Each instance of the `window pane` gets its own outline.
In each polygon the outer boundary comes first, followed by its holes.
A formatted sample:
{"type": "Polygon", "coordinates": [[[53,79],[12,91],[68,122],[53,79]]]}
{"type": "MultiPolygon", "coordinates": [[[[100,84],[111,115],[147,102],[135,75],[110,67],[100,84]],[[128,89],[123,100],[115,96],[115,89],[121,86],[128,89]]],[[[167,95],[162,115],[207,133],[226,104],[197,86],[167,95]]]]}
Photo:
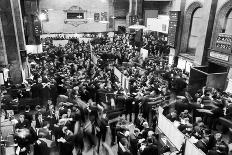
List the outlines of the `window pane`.
{"type": "Polygon", "coordinates": [[[232,11],[230,11],[229,15],[228,15],[226,23],[225,32],[227,34],[232,35],[232,11]]]}
{"type": "Polygon", "coordinates": [[[203,23],[200,21],[202,20],[201,16],[201,12],[202,10],[203,9],[199,8],[193,13],[191,24],[190,34],[188,42],[188,47],[187,52],[192,55],[195,55],[196,49],[198,42],[198,38],[200,35],[201,30],[200,32],[201,26],[200,28],[199,23],[203,23]]]}

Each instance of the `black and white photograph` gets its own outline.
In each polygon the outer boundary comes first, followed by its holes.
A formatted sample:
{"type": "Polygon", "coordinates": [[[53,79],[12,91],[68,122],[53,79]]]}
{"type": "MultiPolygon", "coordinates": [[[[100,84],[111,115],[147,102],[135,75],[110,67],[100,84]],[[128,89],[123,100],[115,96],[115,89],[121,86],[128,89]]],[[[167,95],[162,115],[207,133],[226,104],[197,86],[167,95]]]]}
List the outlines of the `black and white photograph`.
{"type": "Polygon", "coordinates": [[[232,155],[232,0],[0,0],[0,155],[232,155]]]}

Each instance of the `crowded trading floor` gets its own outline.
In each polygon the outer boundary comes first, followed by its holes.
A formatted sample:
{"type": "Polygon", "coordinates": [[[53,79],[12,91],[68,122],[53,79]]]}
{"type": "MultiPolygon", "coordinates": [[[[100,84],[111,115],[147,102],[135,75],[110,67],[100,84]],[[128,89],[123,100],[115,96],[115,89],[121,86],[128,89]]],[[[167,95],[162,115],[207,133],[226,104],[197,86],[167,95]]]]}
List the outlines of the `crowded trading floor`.
{"type": "MultiPolygon", "coordinates": [[[[214,15],[219,4],[223,3],[213,4],[212,0],[208,3],[196,2],[189,4],[191,0],[166,1],[150,0],[111,0],[77,1],[71,0],[67,3],[61,0],[56,0],[57,3],[51,0],[0,0],[0,135],[0,155],[232,155],[232,93],[232,79],[232,72],[227,65],[232,62],[231,48],[232,44],[232,32],[227,29],[232,23],[232,1],[228,2],[230,12],[226,15],[225,25],[231,23],[216,35],[211,34],[213,27],[214,15]],[[194,24],[206,23],[207,27],[199,26],[205,33],[197,34],[197,28],[194,24]],[[202,41],[203,36],[212,37],[202,41]],[[214,36],[215,38],[215,49],[206,46],[214,46],[214,36]],[[194,60],[189,62],[184,58],[191,58],[194,60]],[[205,10],[195,11],[203,6],[205,10]],[[216,51],[223,47],[222,53],[216,51]],[[208,12],[213,14],[205,18],[208,12]],[[207,21],[198,22],[201,18],[207,21]],[[226,64],[220,66],[225,59],[226,64]],[[227,58],[226,53],[231,53],[227,58]]],[[[215,31],[221,26],[216,26],[215,31]]]]}
{"type": "MultiPolygon", "coordinates": [[[[205,153],[212,154],[219,151],[225,155],[229,150],[229,143],[222,140],[223,133],[227,133],[228,128],[224,127],[220,129],[218,121],[221,116],[231,117],[231,100],[229,95],[213,88],[201,88],[193,97],[189,94],[187,85],[188,75],[175,67],[169,66],[166,59],[165,47],[160,48],[151,43],[164,42],[161,38],[156,38],[151,34],[143,37],[145,41],[143,45],[144,49],[152,47],[147,58],[143,59],[137,47],[130,46],[128,36],[115,34],[112,42],[107,35],[99,37],[93,37],[91,41],[86,43],[77,41],[73,42],[73,38],[63,47],[49,44],[53,38],[44,38],[46,52],[39,54],[29,54],[31,78],[26,80],[20,85],[12,85],[9,80],[3,87],[2,108],[1,122],[13,122],[12,130],[9,126],[2,134],[2,140],[14,144],[16,153],[20,154],[44,154],[57,153],[61,155],[84,154],[116,154],[120,155],[129,154],[147,154],[156,155],[176,150],[171,144],[160,142],[168,138],[157,128],[161,109],[163,115],[187,138],[205,153]],[[9,115],[8,110],[14,114],[9,115]]],[[[184,142],[180,150],[176,149],[179,154],[183,153],[184,142]]]]}

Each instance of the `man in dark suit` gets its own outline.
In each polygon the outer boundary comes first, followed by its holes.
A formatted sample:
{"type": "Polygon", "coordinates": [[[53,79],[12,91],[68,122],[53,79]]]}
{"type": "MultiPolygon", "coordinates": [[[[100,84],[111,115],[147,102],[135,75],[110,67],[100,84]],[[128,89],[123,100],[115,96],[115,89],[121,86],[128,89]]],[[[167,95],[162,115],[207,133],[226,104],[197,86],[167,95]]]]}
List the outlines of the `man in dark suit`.
{"type": "Polygon", "coordinates": [[[30,110],[30,106],[28,104],[25,109],[24,115],[26,120],[27,119],[30,123],[32,120],[32,115],[30,110]]]}
{"type": "Polygon", "coordinates": [[[130,142],[130,150],[132,154],[133,155],[137,155],[138,149],[138,137],[137,139],[139,132],[138,128],[137,130],[134,131],[134,133],[130,134],[129,140],[130,142]]]}
{"type": "Polygon", "coordinates": [[[48,138],[48,134],[50,133],[46,132],[46,130],[42,130],[38,132],[38,136],[39,138],[36,142],[34,146],[34,155],[50,155],[50,148],[53,146],[51,145],[55,143],[51,141],[46,138],[47,136],[48,138]]]}
{"type": "Polygon", "coordinates": [[[209,141],[205,138],[200,139],[196,144],[195,144],[197,148],[201,149],[204,153],[207,153],[208,151],[208,143],[209,141]]]}
{"type": "Polygon", "coordinates": [[[57,84],[54,78],[52,81],[52,85],[51,83],[50,87],[49,91],[50,89],[50,95],[52,102],[52,103],[55,107],[56,104],[58,95],[57,90],[57,84]]]}
{"type": "Polygon", "coordinates": [[[33,98],[35,103],[33,104],[37,104],[35,105],[40,104],[41,104],[41,90],[43,86],[42,83],[42,79],[40,76],[37,80],[37,82],[31,86],[31,88],[32,98],[33,98]]]}
{"type": "Polygon", "coordinates": [[[134,102],[134,98],[131,97],[129,93],[128,95],[125,102],[126,110],[126,118],[127,120],[127,115],[129,115],[129,120],[131,123],[132,119],[132,103],[134,102]]]}
{"type": "Polygon", "coordinates": [[[46,107],[48,103],[48,101],[50,97],[50,82],[49,84],[47,78],[44,78],[43,81],[42,85],[44,86],[41,88],[40,99],[41,97],[41,102],[42,106],[46,107]]]}
{"type": "Polygon", "coordinates": [[[43,126],[43,120],[42,113],[38,113],[38,115],[36,121],[36,128],[42,128],[43,126]]]}
{"type": "Polygon", "coordinates": [[[147,139],[148,144],[147,145],[141,153],[141,155],[158,155],[158,146],[153,144],[153,140],[150,138],[147,139]]]}
{"type": "Polygon", "coordinates": [[[19,117],[19,122],[16,124],[15,129],[20,129],[27,128],[27,130],[30,126],[30,125],[29,121],[25,119],[25,117],[23,113],[21,113],[19,117]]]}
{"type": "Polygon", "coordinates": [[[31,122],[31,127],[29,129],[31,137],[31,142],[32,144],[36,142],[38,140],[37,131],[35,125],[36,127],[36,122],[37,121],[33,120],[31,122]]]}
{"type": "Polygon", "coordinates": [[[68,128],[69,129],[73,132],[74,130],[75,121],[74,120],[74,115],[71,110],[72,109],[67,109],[67,116],[68,122],[67,120],[66,125],[68,128]]]}
{"type": "Polygon", "coordinates": [[[73,138],[73,133],[69,130],[68,130],[67,126],[63,126],[65,127],[62,127],[62,132],[64,133],[64,137],[62,137],[56,141],[60,142],[60,155],[72,155],[72,151],[74,147],[72,140],[73,138]]]}
{"type": "Polygon", "coordinates": [[[104,83],[100,84],[100,87],[97,91],[96,96],[96,100],[97,104],[102,103],[100,102],[105,102],[106,100],[105,96],[106,90],[104,88],[104,84],[102,84],[104,83]]]}
{"type": "Polygon", "coordinates": [[[118,146],[118,155],[132,155],[132,154],[129,149],[129,143],[127,139],[128,138],[123,137],[125,138],[121,138],[118,146]]]}

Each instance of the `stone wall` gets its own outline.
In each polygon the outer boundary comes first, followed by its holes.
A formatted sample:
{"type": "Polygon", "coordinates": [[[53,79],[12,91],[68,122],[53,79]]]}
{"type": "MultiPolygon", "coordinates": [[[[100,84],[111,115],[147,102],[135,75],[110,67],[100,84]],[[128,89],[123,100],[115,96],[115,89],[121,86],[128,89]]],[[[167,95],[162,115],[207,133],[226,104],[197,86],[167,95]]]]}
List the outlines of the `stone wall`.
{"type": "Polygon", "coordinates": [[[111,7],[112,7],[112,1],[110,0],[57,0],[40,0],[40,4],[39,5],[40,9],[47,9],[48,13],[49,21],[45,22],[45,20],[42,25],[43,27],[43,32],[46,33],[69,33],[90,32],[100,32],[107,31],[108,29],[108,24],[98,23],[100,22],[94,22],[94,13],[108,12],[107,13],[107,15],[109,19],[109,15],[113,15],[111,7]],[[85,15],[85,19],[88,19],[88,23],[82,24],[78,26],[74,26],[71,24],[65,24],[64,20],[65,21],[67,16],[65,10],[69,10],[72,6],[76,6],[82,8],[80,9],[86,10],[85,15]]]}
{"type": "Polygon", "coordinates": [[[204,1],[206,0],[186,0],[185,10],[187,10],[190,5],[195,2],[200,2],[198,3],[204,4],[204,1]]]}
{"type": "Polygon", "coordinates": [[[158,10],[159,12],[159,14],[167,14],[167,16],[171,8],[171,2],[165,1],[150,1],[148,2],[144,2],[143,7],[144,5],[144,10],[158,10]]]}

